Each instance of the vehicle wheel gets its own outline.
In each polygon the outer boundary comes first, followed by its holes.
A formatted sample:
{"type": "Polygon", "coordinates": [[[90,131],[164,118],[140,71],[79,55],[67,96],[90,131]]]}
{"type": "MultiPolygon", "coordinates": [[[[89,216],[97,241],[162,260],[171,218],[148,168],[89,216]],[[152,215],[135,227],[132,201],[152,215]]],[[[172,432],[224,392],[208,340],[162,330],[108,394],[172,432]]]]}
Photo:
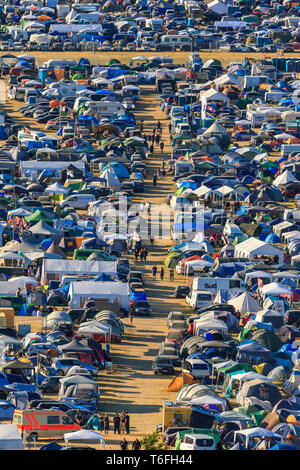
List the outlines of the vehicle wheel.
{"type": "Polygon", "coordinates": [[[63,376],[65,375],[63,370],[59,369],[60,370],[57,370],[58,375],[63,376]]]}

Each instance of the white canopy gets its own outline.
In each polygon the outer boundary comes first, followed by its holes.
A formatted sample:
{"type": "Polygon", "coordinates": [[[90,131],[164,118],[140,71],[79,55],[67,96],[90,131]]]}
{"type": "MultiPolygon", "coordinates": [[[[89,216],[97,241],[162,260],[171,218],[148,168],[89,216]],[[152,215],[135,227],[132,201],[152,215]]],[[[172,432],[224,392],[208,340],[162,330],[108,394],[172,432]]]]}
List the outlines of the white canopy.
{"type": "Polygon", "coordinates": [[[247,448],[251,439],[251,438],[258,437],[264,438],[265,437],[275,437],[282,442],[283,439],[282,436],[266,429],[260,427],[256,427],[254,428],[246,429],[239,431],[234,431],[235,435],[235,439],[238,435],[245,437],[245,444],[247,448]]]}
{"type": "Polygon", "coordinates": [[[46,282],[48,274],[54,274],[58,275],[60,281],[64,275],[93,275],[98,276],[103,273],[117,277],[116,270],[116,261],[102,261],[72,260],[60,260],[58,264],[57,259],[44,259],[42,266],[41,283],[46,282]]]}
{"type": "Polygon", "coordinates": [[[278,264],[282,264],[284,260],[282,251],[275,247],[270,244],[264,242],[253,237],[251,237],[236,245],[234,255],[236,257],[248,258],[250,260],[254,259],[255,255],[268,255],[273,256],[278,255],[278,264]]]}
{"type": "Polygon", "coordinates": [[[51,185],[47,188],[46,188],[44,192],[48,194],[67,194],[68,192],[68,190],[62,186],[57,182],[55,182],[55,183],[51,185]]]}
{"type": "Polygon", "coordinates": [[[86,430],[85,429],[78,431],[64,434],[64,439],[67,444],[70,443],[83,443],[88,444],[86,443],[97,444],[102,444],[105,448],[105,441],[102,434],[98,432],[90,430],[86,430]]]}
{"type": "Polygon", "coordinates": [[[270,296],[271,295],[292,295],[292,291],[286,287],[283,286],[278,283],[274,282],[273,282],[262,287],[261,290],[262,294],[266,297],[270,296]]]}

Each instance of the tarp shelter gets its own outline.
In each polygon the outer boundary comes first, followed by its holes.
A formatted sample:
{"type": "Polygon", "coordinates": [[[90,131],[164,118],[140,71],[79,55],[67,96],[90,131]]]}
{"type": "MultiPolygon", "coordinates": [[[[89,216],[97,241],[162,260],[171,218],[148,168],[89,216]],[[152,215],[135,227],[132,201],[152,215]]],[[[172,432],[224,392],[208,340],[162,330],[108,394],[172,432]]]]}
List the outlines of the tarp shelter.
{"type": "Polygon", "coordinates": [[[224,94],[218,91],[213,88],[210,88],[210,89],[200,94],[200,100],[202,108],[202,119],[207,119],[206,110],[208,104],[211,103],[219,103],[223,105],[224,106],[230,106],[230,99],[224,94]]]}
{"type": "Polygon", "coordinates": [[[264,297],[268,297],[272,295],[276,295],[291,296],[293,295],[291,290],[286,287],[279,284],[275,282],[263,286],[261,289],[261,292],[264,297]]]}
{"type": "Polygon", "coordinates": [[[0,427],[0,450],[24,450],[24,448],[23,441],[16,424],[1,424],[0,427]]]}
{"type": "Polygon", "coordinates": [[[258,256],[273,256],[273,257],[277,256],[278,260],[276,264],[283,264],[284,260],[282,251],[275,247],[269,244],[255,238],[251,237],[236,245],[234,253],[235,257],[248,258],[249,260],[253,260],[258,256]]]}
{"type": "Polygon", "coordinates": [[[0,421],[12,421],[14,413],[15,408],[11,401],[4,400],[0,400],[0,421]]]}

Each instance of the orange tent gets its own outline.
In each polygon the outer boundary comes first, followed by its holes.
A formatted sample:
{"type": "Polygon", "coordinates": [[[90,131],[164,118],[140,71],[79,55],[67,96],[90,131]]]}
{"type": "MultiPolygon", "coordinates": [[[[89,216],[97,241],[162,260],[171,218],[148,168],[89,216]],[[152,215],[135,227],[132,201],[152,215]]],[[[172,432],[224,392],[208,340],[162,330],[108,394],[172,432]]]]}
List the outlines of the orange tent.
{"type": "Polygon", "coordinates": [[[182,386],[186,384],[190,385],[194,383],[195,383],[194,379],[192,375],[187,373],[184,373],[182,376],[174,378],[166,389],[166,391],[173,392],[177,392],[181,390],[182,386]]]}

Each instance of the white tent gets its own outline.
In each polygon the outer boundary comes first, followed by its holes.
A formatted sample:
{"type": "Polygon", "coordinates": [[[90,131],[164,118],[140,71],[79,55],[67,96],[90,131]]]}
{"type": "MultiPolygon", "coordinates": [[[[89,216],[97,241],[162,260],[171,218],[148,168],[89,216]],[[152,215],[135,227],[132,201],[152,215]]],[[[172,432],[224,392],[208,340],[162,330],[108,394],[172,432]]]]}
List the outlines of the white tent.
{"type": "Polygon", "coordinates": [[[242,313],[246,314],[250,313],[254,313],[260,310],[261,310],[261,306],[259,304],[251,295],[248,291],[245,291],[244,293],[235,298],[228,301],[228,304],[232,305],[235,309],[236,311],[238,310],[242,313]]]}
{"type": "Polygon", "coordinates": [[[213,405],[217,406],[223,410],[221,411],[226,411],[226,400],[224,400],[218,397],[214,397],[209,395],[205,395],[203,396],[194,398],[191,400],[191,404],[201,406],[208,405],[213,405]]]}
{"type": "Polygon", "coordinates": [[[83,281],[79,282],[71,282],[70,287],[69,293],[70,299],[70,307],[75,308],[80,308],[82,301],[88,298],[97,299],[102,299],[107,301],[116,303],[125,309],[129,309],[129,287],[128,283],[119,282],[115,281],[111,282],[91,281],[83,281]]]}
{"type": "Polygon", "coordinates": [[[251,237],[246,240],[240,243],[235,246],[235,251],[234,256],[237,257],[247,258],[252,261],[256,255],[266,255],[273,256],[278,255],[278,264],[282,264],[284,260],[282,251],[275,247],[269,244],[257,239],[253,237],[251,237]]]}
{"type": "Polygon", "coordinates": [[[283,286],[275,282],[273,282],[262,287],[261,289],[261,293],[266,297],[270,296],[271,295],[292,295],[292,291],[286,287],[283,286]]]}
{"type": "Polygon", "coordinates": [[[101,178],[103,178],[106,180],[107,184],[107,186],[111,188],[114,192],[116,192],[120,191],[120,182],[117,176],[113,170],[111,169],[113,168],[107,168],[106,171],[105,169],[101,175],[101,178]]]}
{"type": "Polygon", "coordinates": [[[78,443],[91,444],[102,444],[104,448],[105,446],[105,441],[102,434],[98,432],[90,430],[86,430],[85,429],[78,431],[64,434],[64,439],[66,443],[66,444],[73,443],[80,444],[78,443]]]}
{"type": "Polygon", "coordinates": [[[79,335],[90,337],[94,335],[104,335],[105,337],[105,343],[110,338],[111,330],[110,326],[107,325],[102,323],[95,320],[90,321],[86,322],[80,324],[80,326],[77,331],[79,335]]]}
{"type": "Polygon", "coordinates": [[[67,194],[68,192],[68,190],[62,186],[57,182],[55,182],[55,183],[51,185],[47,188],[46,188],[44,192],[48,194],[67,194]]]}
{"type": "Polygon", "coordinates": [[[92,275],[98,276],[104,273],[109,276],[113,276],[117,279],[116,268],[116,261],[102,261],[72,260],[60,260],[58,264],[57,259],[44,259],[42,265],[41,282],[43,283],[47,280],[48,274],[55,274],[60,281],[64,275],[75,275],[73,276],[92,275]]]}
{"type": "Polygon", "coordinates": [[[187,275],[191,272],[202,270],[204,268],[211,268],[213,267],[213,263],[211,263],[205,260],[199,259],[194,259],[196,260],[187,261],[184,266],[185,275],[187,275]]]}
{"type": "Polygon", "coordinates": [[[234,431],[235,437],[235,441],[238,436],[241,436],[242,439],[245,443],[246,448],[248,448],[250,441],[254,438],[258,438],[275,437],[278,442],[282,442],[284,438],[280,435],[266,429],[260,427],[256,427],[254,428],[246,429],[239,431],[234,431]]]}
{"type": "Polygon", "coordinates": [[[24,448],[23,441],[16,424],[1,424],[0,427],[0,450],[24,450],[24,448]]]}
{"type": "Polygon", "coordinates": [[[282,174],[278,175],[274,181],[273,180],[273,185],[276,186],[284,185],[290,182],[299,182],[289,170],[285,170],[282,174]]]}
{"type": "Polygon", "coordinates": [[[222,103],[227,106],[231,105],[230,104],[230,99],[224,94],[212,88],[210,88],[210,89],[200,94],[200,100],[202,107],[202,119],[206,119],[206,107],[208,103],[215,102],[222,103]]]}

